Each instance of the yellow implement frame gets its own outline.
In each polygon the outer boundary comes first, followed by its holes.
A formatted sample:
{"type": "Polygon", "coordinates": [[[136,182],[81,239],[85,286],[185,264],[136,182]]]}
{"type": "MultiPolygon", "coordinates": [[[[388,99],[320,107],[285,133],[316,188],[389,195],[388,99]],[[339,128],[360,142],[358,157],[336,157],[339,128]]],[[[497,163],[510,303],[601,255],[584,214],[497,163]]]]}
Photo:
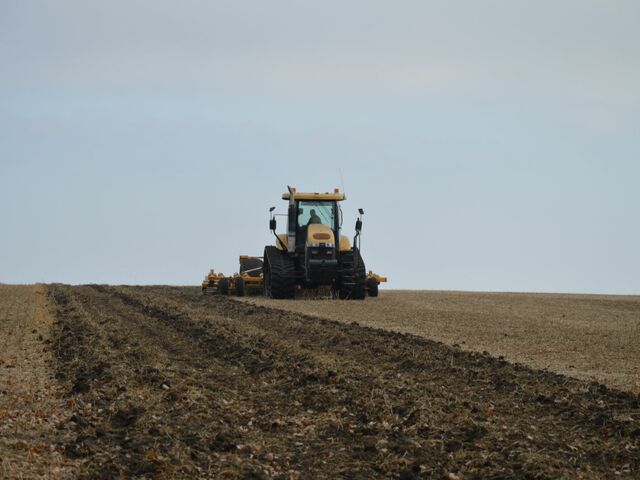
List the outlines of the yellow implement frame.
{"type": "Polygon", "coordinates": [[[371,278],[375,279],[377,284],[379,285],[381,283],[385,283],[388,281],[387,278],[379,275],[370,270],[367,275],[367,280],[371,279],[371,278]]]}
{"type": "Polygon", "coordinates": [[[214,294],[218,292],[221,280],[227,280],[228,282],[228,277],[221,273],[216,273],[212,268],[202,282],[202,293],[208,294],[210,293],[214,294]]]}

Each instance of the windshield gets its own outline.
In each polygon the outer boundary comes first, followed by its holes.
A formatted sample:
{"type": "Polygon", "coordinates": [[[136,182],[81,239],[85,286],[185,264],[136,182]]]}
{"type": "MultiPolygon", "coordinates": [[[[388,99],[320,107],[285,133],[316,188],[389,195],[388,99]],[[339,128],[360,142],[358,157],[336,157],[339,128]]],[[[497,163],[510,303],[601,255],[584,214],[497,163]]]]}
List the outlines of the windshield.
{"type": "Polygon", "coordinates": [[[300,201],[298,207],[298,226],[306,226],[310,224],[323,224],[334,230],[335,226],[335,202],[309,201],[300,201]]]}

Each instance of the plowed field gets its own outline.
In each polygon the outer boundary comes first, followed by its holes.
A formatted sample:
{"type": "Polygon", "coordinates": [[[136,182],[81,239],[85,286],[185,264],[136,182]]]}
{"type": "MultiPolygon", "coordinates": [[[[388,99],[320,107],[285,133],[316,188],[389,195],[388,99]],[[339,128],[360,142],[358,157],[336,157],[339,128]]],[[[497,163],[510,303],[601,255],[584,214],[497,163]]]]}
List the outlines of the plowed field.
{"type": "Polygon", "coordinates": [[[49,354],[57,382],[64,390],[70,415],[57,423],[60,451],[77,465],[80,478],[344,478],[348,479],[393,478],[495,479],[510,478],[637,478],[640,468],[640,397],[604,386],[514,364],[482,353],[464,351],[416,336],[365,327],[356,323],[338,322],[220,297],[199,296],[198,289],[163,287],[52,286],[48,287],[53,321],[49,354]]]}
{"type": "Polygon", "coordinates": [[[453,292],[437,291],[383,291],[378,299],[362,302],[337,302],[322,300],[289,301],[273,300],[262,297],[245,297],[243,301],[343,322],[357,321],[363,325],[418,335],[467,350],[484,352],[515,362],[605,384],[609,386],[640,393],[640,296],[508,293],[453,292]]]}

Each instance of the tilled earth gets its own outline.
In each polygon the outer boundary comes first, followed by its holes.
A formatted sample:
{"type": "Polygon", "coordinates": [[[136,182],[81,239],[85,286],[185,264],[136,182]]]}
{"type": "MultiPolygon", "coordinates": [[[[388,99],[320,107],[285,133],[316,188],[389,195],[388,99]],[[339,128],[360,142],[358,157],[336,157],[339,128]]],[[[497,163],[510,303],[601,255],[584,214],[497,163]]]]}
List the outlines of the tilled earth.
{"type": "Polygon", "coordinates": [[[377,299],[363,302],[336,302],[306,297],[305,301],[268,299],[262,296],[249,296],[236,299],[255,304],[348,323],[354,320],[365,326],[418,335],[466,350],[479,352],[488,351],[495,357],[503,356],[507,361],[524,364],[535,369],[548,369],[554,372],[640,394],[640,296],[473,292],[417,291],[383,290],[377,299]]]}
{"type": "Polygon", "coordinates": [[[507,362],[484,354],[467,352],[414,336],[331,321],[216,297],[200,296],[197,289],[165,287],[51,286],[47,287],[55,318],[52,347],[57,379],[68,388],[73,415],[57,427],[73,434],[63,449],[66,455],[78,461],[83,478],[344,478],[348,479],[393,478],[495,479],[510,478],[637,478],[640,474],[640,398],[636,395],[507,362]]]}

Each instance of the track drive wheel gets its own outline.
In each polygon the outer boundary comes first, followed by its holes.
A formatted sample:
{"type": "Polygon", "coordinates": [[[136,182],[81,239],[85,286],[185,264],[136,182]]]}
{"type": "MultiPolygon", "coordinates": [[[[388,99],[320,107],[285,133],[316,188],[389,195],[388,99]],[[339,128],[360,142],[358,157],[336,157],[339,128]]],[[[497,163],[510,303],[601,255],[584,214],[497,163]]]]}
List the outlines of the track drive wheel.
{"type": "Polygon", "coordinates": [[[378,285],[378,283],[375,278],[371,278],[367,279],[367,291],[369,296],[372,297],[378,297],[379,290],[378,285]]]}
{"type": "Polygon", "coordinates": [[[241,297],[245,295],[245,289],[244,291],[245,284],[244,279],[241,277],[236,277],[234,281],[235,283],[235,295],[241,297]]]}
{"type": "Polygon", "coordinates": [[[264,290],[265,296],[276,299],[287,299],[295,297],[295,265],[294,260],[285,253],[272,246],[266,246],[264,254],[263,274],[264,278],[264,290]]]}
{"type": "Polygon", "coordinates": [[[229,280],[225,278],[218,280],[218,290],[220,294],[225,295],[229,295],[229,280]]]}

